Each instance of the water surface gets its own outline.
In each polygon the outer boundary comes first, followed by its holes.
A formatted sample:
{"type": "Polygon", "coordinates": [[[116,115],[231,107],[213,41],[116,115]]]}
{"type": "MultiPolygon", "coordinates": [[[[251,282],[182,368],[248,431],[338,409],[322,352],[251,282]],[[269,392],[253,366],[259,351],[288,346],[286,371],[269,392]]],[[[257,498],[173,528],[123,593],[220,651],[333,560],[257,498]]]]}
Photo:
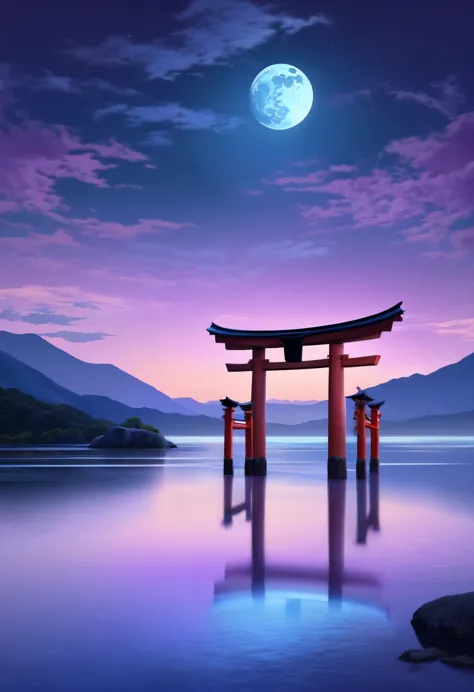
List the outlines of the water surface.
{"type": "MultiPolygon", "coordinates": [[[[110,692],[207,691],[350,690],[419,691],[473,690],[474,676],[433,662],[416,668],[396,660],[404,649],[419,646],[409,623],[414,609],[437,596],[474,589],[474,439],[412,438],[385,440],[380,475],[358,482],[351,462],[347,482],[326,482],[325,440],[274,438],[268,446],[268,479],[243,478],[243,444],[237,442],[235,478],[222,478],[222,441],[211,438],[176,438],[179,448],[156,458],[148,453],[129,453],[116,458],[78,449],[2,451],[0,474],[0,664],[2,692],[110,692]],[[45,466],[34,468],[39,458],[45,466]]],[[[354,445],[349,443],[348,459],[355,459],[354,445]]]]}

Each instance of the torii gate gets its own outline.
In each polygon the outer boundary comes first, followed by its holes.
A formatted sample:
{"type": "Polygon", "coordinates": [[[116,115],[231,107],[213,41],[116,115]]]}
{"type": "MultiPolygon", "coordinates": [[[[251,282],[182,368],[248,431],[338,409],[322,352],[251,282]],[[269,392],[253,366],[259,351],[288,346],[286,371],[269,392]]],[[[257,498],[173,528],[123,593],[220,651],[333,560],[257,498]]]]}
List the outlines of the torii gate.
{"type": "Polygon", "coordinates": [[[252,350],[252,359],[245,364],[226,364],[228,372],[252,371],[252,384],[251,399],[253,406],[254,433],[253,438],[253,475],[266,475],[266,371],[329,368],[328,405],[328,479],[343,479],[347,478],[346,459],[346,415],[344,389],[344,367],[377,365],[380,359],[379,355],[350,358],[344,351],[344,344],[380,338],[383,332],[391,331],[395,321],[402,321],[402,301],[387,310],[367,317],[337,324],[290,330],[244,330],[225,328],[212,323],[207,331],[214,336],[217,343],[224,343],[227,350],[252,350]],[[329,344],[329,356],[323,359],[303,361],[302,356],[304,346],[329,344]],[[264,357],[267,348],[284,348],[285,362],[271,362],[264,357]]]}

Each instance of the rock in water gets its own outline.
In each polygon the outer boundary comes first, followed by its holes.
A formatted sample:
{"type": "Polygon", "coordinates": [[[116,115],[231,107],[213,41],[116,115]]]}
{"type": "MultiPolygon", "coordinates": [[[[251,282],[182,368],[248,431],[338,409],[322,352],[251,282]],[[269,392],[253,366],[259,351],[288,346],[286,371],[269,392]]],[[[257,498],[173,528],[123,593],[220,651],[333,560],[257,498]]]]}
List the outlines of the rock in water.
{"type": "Polygon", "coordinates": [[[437,660],[445,653],[436,648],[427,648],[425,649],[411,649],[404,652],[400,655],[399,659],[403,661],[415,663],[431,662],[437,660]]]}
{"type": "Polygon", "coordinates": [[[420,607],[414,614],[411,623],[421,644],[425,647],[436,647],[449,653],[459,655],[464,654],[474,656],[474,591],[462,594],[446,596],[427,603],[420,607]]]}
{"type": "Polygon", "coordinates": [[[127,428],[119,426],[112,426],[102,435],[94,439],[89,445],[91,448],[112,449],[161,449],[176,448],[175,444],[169,441],[160,433],[156,433],[145,429],[127,428]]]}

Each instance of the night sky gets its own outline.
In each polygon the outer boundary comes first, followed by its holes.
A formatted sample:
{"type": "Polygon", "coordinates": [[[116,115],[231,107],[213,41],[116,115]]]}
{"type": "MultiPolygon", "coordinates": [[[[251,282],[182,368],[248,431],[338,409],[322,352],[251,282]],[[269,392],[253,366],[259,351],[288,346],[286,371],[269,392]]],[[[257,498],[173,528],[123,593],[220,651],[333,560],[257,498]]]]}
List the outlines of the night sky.
{"type": "MultiPolygon", "coordinates": [[[[251,354],[227,352],[205,332],[212,321],[235,328],[294,328],[336,322],[372,314],[404,300],[405,320],[379,340],[349,346],[350,355],[382,354],[378,367],[349,371],[346,391],[416,372],[427,373],[474,351],[474,177],[473,8],[470,0],[381,2],[377,0],[268,3],[246,0],[200,0],[164,2],[145,0],[0,0],[0,330],[47,335],[51,342],[84,360],[113,363],[173,396],[249,398],[249,377],[226,373],[224,362],[244,362],[251,354]],[[292,130],[274,131],[257,124],[249,109],[248,90],[257,73],[271,63],[293,63],[311,79],[316,99],[308,118],[292,130]]],[[[268,397],[324,399],[328,374],[320,372],[272,373],[268,383],[268,397]]],[[[308,349],[305,357],[322,357],[328,347],[308,349]]]]}

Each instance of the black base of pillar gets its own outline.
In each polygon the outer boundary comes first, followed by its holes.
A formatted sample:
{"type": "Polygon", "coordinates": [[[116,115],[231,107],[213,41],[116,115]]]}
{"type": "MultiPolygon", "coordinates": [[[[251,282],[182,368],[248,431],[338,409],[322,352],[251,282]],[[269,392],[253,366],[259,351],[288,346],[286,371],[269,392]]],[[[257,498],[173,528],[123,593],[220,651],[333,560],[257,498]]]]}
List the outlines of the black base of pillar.
{"type": "Polygon", "coordinates": [[[341,457],[329,457],[327,466],[328,480],[347,480],[347,474],[346,459],[341,457]]]}
{"type": "Polygon", "coordinates": [[[245,476],[253,476],[254,474],[254,470],[255,462],[254,458],[246,458],[245,461],[245,476]]]}
{"type": "Polygon", "coordinates": [[[259,458],[250,458],[245,460],[245,476],[267,476],[267,461],[265,457],[261,457],[259,458]]]}
{"type": "Polygon", "coordinates": [[[371,457],[370,462],[370,472],[373,473],[378,473],[379,469],[379,459],[372,459],[371,457]]]}
{"type": "Polygon", "coordinates": [[[356,477],[358,480],[362,480],[366,479],[367,476],[366,471],[366,460],[364,459],[357,459],[356,464],[356,477]]]}
{"type": "Polygon", "coordinates": [[[224,458],[224,475],[234,475],[233,459],[229,458],[224,458]]]}

